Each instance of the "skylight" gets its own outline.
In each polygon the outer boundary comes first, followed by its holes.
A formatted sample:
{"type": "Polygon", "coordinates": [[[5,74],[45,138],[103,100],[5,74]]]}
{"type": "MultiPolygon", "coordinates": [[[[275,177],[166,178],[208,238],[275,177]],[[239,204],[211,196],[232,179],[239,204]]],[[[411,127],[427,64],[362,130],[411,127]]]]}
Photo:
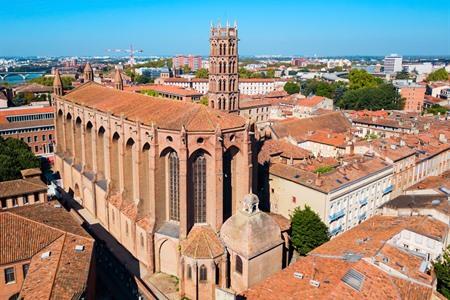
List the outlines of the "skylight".
{"type": "Polygon", "coordinates": [[[366,277],[362,274],[358,272],[353,269],[350,269],[343,277],[341,280],[348,285],[354,289],[358,291],[361,291],[362,285],[365,278],[366,277]]]}

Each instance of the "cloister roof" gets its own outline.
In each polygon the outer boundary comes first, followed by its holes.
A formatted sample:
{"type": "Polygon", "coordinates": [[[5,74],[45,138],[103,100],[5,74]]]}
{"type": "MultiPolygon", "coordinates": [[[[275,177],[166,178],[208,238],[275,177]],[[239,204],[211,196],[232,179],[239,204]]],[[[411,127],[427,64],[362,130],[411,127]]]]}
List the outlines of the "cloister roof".
{"type": "Polygon", "coordinates": [[[194,103],[152,97],[105,87],[99,84],[93,82],[89,82],[78,87],[61,98],[66,100],[81,105],[92,108],[118,116],[123,116],[127,119],[134,121],[138,121],[148,125],[153,124],[159,128],[175,130],[181,130],[183,124],[187,131],[214,131],[219,125],[221,129],[230,129],[243,127],[245,124],[245,118],[211,109],[203,105],[194,103]]]}

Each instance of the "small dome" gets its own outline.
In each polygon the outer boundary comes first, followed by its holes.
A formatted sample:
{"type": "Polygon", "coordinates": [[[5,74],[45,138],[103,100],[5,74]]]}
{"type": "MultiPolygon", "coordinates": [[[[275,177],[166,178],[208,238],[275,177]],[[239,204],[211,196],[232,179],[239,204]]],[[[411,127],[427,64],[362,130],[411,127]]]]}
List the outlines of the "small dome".
{"type": "Polygon", "coordinates": [[[226,247],[234,251],[248,259],[279,245],[283,242],[281,238],[281,231],[279,225],[275,222],[271,216],[261,211],[252,209],[255,202],[259,202],[257,195],[248,195],[244,198],[243,205],[243,209],[239,211],[231,217],[223,224],[220,232],[220,236],[226,247]]]}

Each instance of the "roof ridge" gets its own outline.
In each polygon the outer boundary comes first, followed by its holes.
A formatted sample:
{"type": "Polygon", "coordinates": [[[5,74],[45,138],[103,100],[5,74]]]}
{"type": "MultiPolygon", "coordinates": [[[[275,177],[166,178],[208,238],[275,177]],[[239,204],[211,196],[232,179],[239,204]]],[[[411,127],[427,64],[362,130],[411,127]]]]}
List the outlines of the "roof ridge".
{"type": "MultiPolygon", "coordinates": [[[[28,221],[31,222],[35,223],[39,225],[44,226],[53,230],[55,230],[63,234],[67,233],[67,232],[63,230],[46,224],[32,219],[26,217],[19,214],[15,213],[12,211],[7,211],[4,213],[8,213],[10,214],[28,221]]],[[[37,205],[43,205],[46,203],[41,203],[37,205]]]]}
{"type": "Polygon", "coordinates": [[[55,282],[57,276],[58,270],[60,266],[61,258],[63,253],[63,249],[65,244],[66,238],[67,235],[65,233],[63,236],[63,239],[60,251],[58,258],[57,264],[54,275],[52,279],[51,289],[50,291],[50,295],[49,299],[51,299],[52,294],[53,294],[55,282]]]}
{"type": "Polygon", "coordinates": [[[205,239],[207,243],[206,244],[208,250],[211,258],[215,258],[214,257],[212,250],[210,246],[210,241],[208,237],[205,233],[206,232],[203,232],[201,233],[204,238],[205,239]]]}

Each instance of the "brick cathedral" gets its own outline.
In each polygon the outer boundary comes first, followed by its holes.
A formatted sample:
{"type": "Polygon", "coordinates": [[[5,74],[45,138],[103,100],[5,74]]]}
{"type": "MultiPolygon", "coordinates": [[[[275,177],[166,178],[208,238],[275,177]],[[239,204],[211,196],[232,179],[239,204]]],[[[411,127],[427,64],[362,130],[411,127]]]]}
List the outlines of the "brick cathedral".
{"type": "Polygon", "coordinates": [[[252,151],[255,141],[253,124],[232,112],[239,108],[237,34],[237,27],[223,27],[211,27],[211,50],[209,107],[200,104],[157,98],[124,91],[120,74],[117,70],[114,89],[93,82],[91,65],[85,67],[85,83],[64,95],[60,76],[56,71],[54,86],[54,100],[56,115],[57,148],[55,166],[62,176],[64,188],[123,246],[128,250],[139,263],[138,277],[145,279],[159,273],[176,276],[179,280],[178,295],[191,299],[218,299],[227,294],[237,294],[282,268],[284,245],[280,228],[271,216],[259,210],[257,197],[252,194],[255,155],[252,151]]]}

